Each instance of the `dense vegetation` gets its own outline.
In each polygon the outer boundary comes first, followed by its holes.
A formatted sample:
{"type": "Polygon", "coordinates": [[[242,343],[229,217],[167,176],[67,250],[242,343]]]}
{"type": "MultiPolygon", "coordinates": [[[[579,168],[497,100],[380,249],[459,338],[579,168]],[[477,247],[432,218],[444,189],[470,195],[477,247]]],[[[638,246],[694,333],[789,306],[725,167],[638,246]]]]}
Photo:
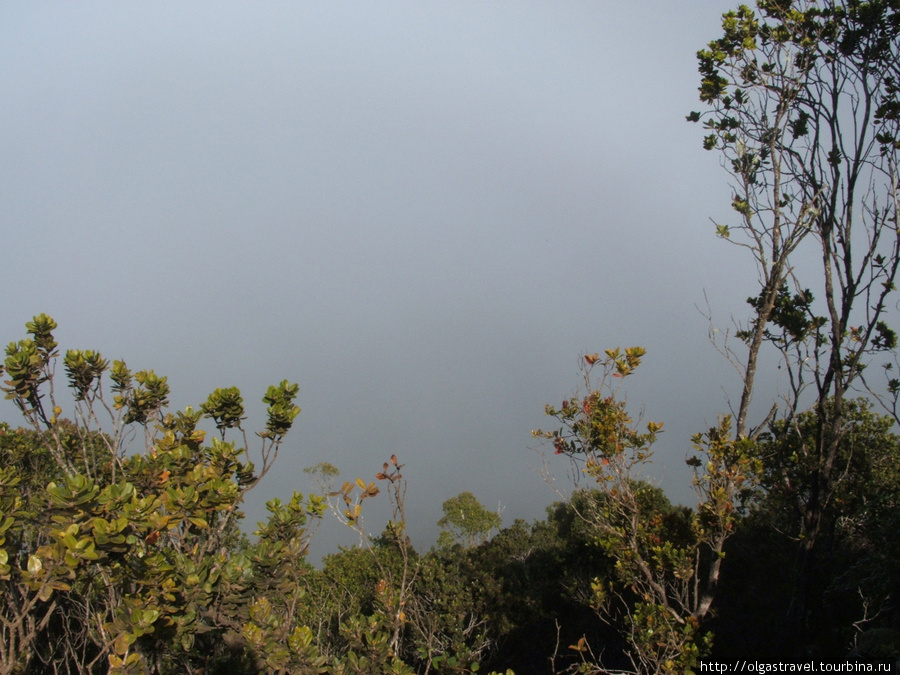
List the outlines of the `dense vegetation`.
{"type": "Polygon", "coordinates": [[[167,379],[89,350],[58,350],[53,319],[39,314],[5,351],[3,390],[24,416],[23,428],[0,425],[0,673],[451,673],[513,669],[519,673],[602,672],[687,673],[705,656],[751,659],[900,659],[900,438],[895,434],[900,386],[893,372],[897,336],[887,323],[900,256],[897,159],[900,148],[900,1],[764,0],[723,17],[723,36],[698,53],[704,111],[687,116],[706,127],[705,148],[719,152],[731,177],[736,225],[717,224],[717,234],[748,251],[760,276],[747,321],[717,344],[741,375],[741,395],[728,416],[692,439],[696,506],[676,506],[653,484],[647,468],[661,423],[633,420],[620,390],[641,365],[642,347],[585,355],[582,392],[546,409],[551,427],[532,432],[587,481],[535,523],[515,522],[506,528],[467,491],[445,503],[438,545],[431,551],[415,551],[407,537],[403,464],[393,455],[368,478],[338,483],[339,470],[327,463],[310,468],[323,493],[268,501],[268,519],[249,537],[241,528],[243,495],[260,484],[301,410],[293,403],[299,387],[286,381],[266,390],[266,425],[251,445],[240,390],[217,389],[197,408],[169,411],[167,379]],[[326,556],[320,570],[306,561],[312,521],[330,512],[360,533],[361,545],[326,556]],[[776,358],[785,384],[777,396],[756,391],[760,356],[767,349],[776,358]],[[360,525],[369,499],[390,499],[394,515],[374,540],[360,525]],[[793,263],[801,254],[822,264],[803,278],[793,263]],[[754,421],[752,396],[771,398],[768,414],[754,421]],[[56,375],[60,362],[70,393],[56,375]]]}

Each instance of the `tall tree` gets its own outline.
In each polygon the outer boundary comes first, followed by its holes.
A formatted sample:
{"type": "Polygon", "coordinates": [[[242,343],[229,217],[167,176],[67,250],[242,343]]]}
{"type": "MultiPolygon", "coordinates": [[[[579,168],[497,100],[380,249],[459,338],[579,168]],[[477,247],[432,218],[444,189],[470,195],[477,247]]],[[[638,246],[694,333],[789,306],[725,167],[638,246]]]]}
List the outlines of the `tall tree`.
{"type": "MultiPolygon", "coordinates": [[[[739,217],[736,225],[717,224],[717,233],[749,251],[759,272],[759,291],[748,301],[753,309],[749,321],[736,335],[747,346],[744,353],[726,343],[721,346],[742,373],[741,396],[735,411],[737,437],[756,437],[775,419],[795,434],[809,436],[813,466],[801,520],[802,545],[797,560],[789,624],[801,633],[810,605],[810,584],[826,506],[833,497],[841,468],[837,463],[847,418],[847,394],[874,383],[864,378],[864,369],[873,353],[893,349],[898,341],[886,315],[900,260],[897,159],[900,152],[900,3],[895,0],[759,0],[756,11],[744,6],[723,16],[723,35],[698,53],[701,77],[700,98],[709,110],[687,116],[690,121],[706,120],[705,148],[719,151],[732,180],[732,204],[739,217]],[[760,353],[767,343],[777,351],[787,383],[766,418],[751,426],[750,415],[760,353]],[[814,400],[815,425],[793,423],[799,406],[814,400]]],[[[900,391],[900,381],[874,393],[889,400],[900,391]]]]}

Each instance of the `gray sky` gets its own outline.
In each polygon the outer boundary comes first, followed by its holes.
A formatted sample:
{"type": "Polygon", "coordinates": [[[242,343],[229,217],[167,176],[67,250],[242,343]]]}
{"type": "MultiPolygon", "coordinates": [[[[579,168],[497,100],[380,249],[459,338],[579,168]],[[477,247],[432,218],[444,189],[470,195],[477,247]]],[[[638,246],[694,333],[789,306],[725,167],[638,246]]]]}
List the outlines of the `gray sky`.
{"type": "MultiPolygon", "coordinates": [[[[407,465],[411,535],[420,547],[432,544],[443,500],[469,489],[492,509],[502,503],[504,521],[539,518],[555,494],[537,477],[542,463],[529,430],[546,424],[543,405],[569,396],[578,384],[578,355],[618,345],[645,345],[646,363],[628,383],[629,401],[666,425],[652,472],[677,500],[691,501],[683,462],[691,435],[713,424],[738,380],[707,341],[707,322],[696,309],[706,294],[723,327],[754,290],[755,271],[738,250],[716,239],[710,217],[728,222],[730,195],[718,157],[701,149],[702,129],[683,120],[698,103],[695,51],[720,34],[720,14],[737,3],[724,0],[595,2],[309,2],[3,3],[0,12],[0,236],[7,286],[0,312],[1,341],[19,340],[30,317],[44,311],[58,320],[61,347],[93,349],[169,377],[175,407],[201,403],[215,386],[239,386],[255,424],[261,424],[265,386],[285,378],[299,383],[301,414],[276,467],[247,503],[250,522],[262,517],[264,500],[312,488],[302,468],[327,460],[341,469],[343,478],[371,477],[393,452],[407,465]]],[[[339,531],[324,528],[315,551],[333,550],[339,531]]],[[[367,524],[377,534],[385,518],[377,508],[367,524]]],[[[0,418],[18,421],[8,403],[0,418]]]]}

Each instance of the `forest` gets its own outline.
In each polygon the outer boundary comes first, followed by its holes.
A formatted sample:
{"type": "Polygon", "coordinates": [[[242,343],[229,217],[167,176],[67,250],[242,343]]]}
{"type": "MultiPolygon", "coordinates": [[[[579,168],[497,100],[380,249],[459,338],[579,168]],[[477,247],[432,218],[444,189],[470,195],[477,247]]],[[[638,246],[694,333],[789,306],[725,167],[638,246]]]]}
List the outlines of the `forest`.
{"type": "Polygon", "coordinates": [[[894,316],[900,249],[898,170],[900,151],[900,8],[899,0],[761,0],[723,15],[721,35],[698,52],[700,110],[686,116],[703,130],[697,149],[716,154],[731,186],[732,223],[716,223],[712,235],[739,249],[759,280],[732,328],[709,327],[715,350],[740,373],[740,395],[709,414],[719,422],[693,436],[686,460],[693,473],[694,504],[674,504],[656,482],[650,464],[665,421],[652,421],[626,399],[630,378],[647,378],[644,347],[603,345],[583,356],[578,393],[546,405],[546,426],[530,433],[545,446],[547,463],[572,481],[540,521],[507,524],[468,491],[444,502],[438,543],[429,550],[416,550],[408,534],[406,457],[391,454],[364,476],[347,478],[327,461],[306,469],[320,490],[271,498],[265,522],[247,524],[241,507],[249,490],[262,490],[299,415],[298,385],[285,380],[264,391],[265,427],[248,430],[244,396],[237,387],[218,388],[194,407],[172,410],[167,377],[91,351],[60,346],[52,317],[38,313],[6,347],[0,386],[21,417],[21,427],[0,422],[0,675],[127,674],[435,673],[701,673],[700,660],[874,664],[900,661],[900,379],[894,316]],[[336,518],[359,535],[359,544],[327,554],[319,566],[308,561],[309,544],[322,518],[336,518]],[[391,503],[392,516],[373,538],[361,522],[374,499],[391,503]],[[778,369],[782,387],[766,389],[765,370],[778,369]]]}

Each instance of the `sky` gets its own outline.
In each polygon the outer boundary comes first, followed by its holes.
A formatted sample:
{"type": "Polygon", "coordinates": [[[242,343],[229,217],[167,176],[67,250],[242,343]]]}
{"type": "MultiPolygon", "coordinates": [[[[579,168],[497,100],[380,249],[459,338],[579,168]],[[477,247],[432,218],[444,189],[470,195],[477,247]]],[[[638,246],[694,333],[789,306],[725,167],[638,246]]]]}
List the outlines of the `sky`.
{"type": "MultiPolygon", "coordinates": [[[[540,476],[543,451],[563,493],[570,488],[565,462],[531,437],[531,430],[551,423],[542,410],[577,391],[581,355],[617,346],[643,345],[648,355],[625,389],[633,411],[665,424],[649,474],[678,502],[692,503],[686,458],[692,435],[713,425],[737,391],[738,377],[708,341],[707,309],[722,330],[742,316],[757,279],[751,259],[714,236],[713,221],[729,222],[731,194],[717,155],[702,150],[702,127],[684,122],[690,110],[700,110],[695,52],[720,34],[720,16],[736,4],[726,0],[593,2],[309,2],[3,3],[0,12],[0,235],[7,289],[0,304],[0,341],[19,340],[30,317],[43,311],[57,320],[60,348],[92,349],[169,377],[172,407],[198,406],[215,387],[238,386],[245,396],[250,428],[262,428],[265,387],[285,379],[299,383],[301,413],[273,469],[247,499],[248,528],[265,515],[264,501],[316,489],[302,469],[326,461],[341,469],[341,479],[372,478],[392,453],[406,466],[408,531],[420,549],[435,542],[442,501],[469,490],[491,509],[501,508],[504,521],[540,519],[557,494],[540,476]]],[[[356,539],[328,520],[313,540],[316,557],[356,539]]],[[[382,494],[365,523],[377,535],[389,514],[382,494]]],[[[7,401],[0,418],[17,424],[16,410],[7,401]]]]}

